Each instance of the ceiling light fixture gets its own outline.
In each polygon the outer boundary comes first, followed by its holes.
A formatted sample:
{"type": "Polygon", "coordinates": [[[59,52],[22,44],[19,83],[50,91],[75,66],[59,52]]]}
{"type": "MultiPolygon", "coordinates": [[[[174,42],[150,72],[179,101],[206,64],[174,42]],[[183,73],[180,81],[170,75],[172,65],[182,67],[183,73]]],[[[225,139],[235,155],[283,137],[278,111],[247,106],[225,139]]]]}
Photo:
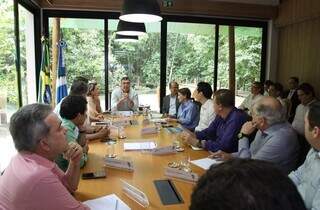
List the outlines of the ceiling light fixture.
{"type": "Polygon", "coordinates": [[[122,35],[116,34],[115,40],[117,41],[126,42],[137,42],[139,40],[138,37],[139,36],[132,36],[122,35]]]}
{"type": "Polygon", "coordinates": [[[157,1],[158,0],[124,0],[123,6],[121,14],[120,19],[129,22],[136,22],[140,23],[153,22],[157,22],[162,20],[162,18],[160,15],[160,7],[157,1]]]}
{"type": "Polygon", "coordinates": [[[116,34],[123,35],[134,36],[138,36],[146,34],[146,28],[144,23],[138,23],[128,22],[120,20],[117,27],[117,30],[116,34]]]}

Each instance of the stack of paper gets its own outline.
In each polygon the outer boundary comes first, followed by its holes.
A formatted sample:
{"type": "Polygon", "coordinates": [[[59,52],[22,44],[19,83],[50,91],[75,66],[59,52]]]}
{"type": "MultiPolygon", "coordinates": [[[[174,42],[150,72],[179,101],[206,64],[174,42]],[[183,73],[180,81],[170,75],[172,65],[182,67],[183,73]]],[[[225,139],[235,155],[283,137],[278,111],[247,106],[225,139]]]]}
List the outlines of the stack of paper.
{"type": "Polygon", "coordinates": [[[156,148],[156,143],[152,141],[146,141],[144,142],[136,142],[124,143],[124,149],[125,151],[132,150],[151,150],[155,148],[156,148]]]}
{"type": "Polygon", "coordinates": [[[83,202],[86,205],[92,210],[131,210],[123,201],[114,194],[112,194],[106,196],[91,200],[90,200],[83,202]]]}
{"type": "Polygon", "coordinates": [[[197,165],[197,166],[206,170],[208,170],[209,169],[211,165],[216,165],[221,163],[224,161],[219,161],[214,159],[208,158],[205,158],[201,159],[190,161],[192,164],[197,165]]]}

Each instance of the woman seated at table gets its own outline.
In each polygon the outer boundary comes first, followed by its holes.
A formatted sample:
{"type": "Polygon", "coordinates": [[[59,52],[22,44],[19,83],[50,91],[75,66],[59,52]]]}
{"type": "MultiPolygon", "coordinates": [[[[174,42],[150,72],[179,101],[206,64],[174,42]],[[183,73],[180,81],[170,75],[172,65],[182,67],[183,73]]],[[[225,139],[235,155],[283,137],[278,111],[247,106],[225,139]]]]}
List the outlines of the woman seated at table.
{"type": "Polygon", "coordinates": [[[190,131],[194,131],[195,127],[198,125],[199,121],[199,109],[197,105],[191,100],[191,93],[189,89],[187,88],[182,88],[178,90],[178,98],[180,105],[178,110],[177,119],[171,118],[167,118],[168,123],[169,122],[177,122],[181,124],[184,127],[190,130],[190,131]]]}
{"type": "Polygon", "coordinates": [[[87,101],[88,102],[87,107],[87,111],[90,121],[98,121],[103,120],[103,117],[100,104],[99,91],[99,89],[96,82],[94,81],[90,82],[89,82],[88,86],[87,101]]]}

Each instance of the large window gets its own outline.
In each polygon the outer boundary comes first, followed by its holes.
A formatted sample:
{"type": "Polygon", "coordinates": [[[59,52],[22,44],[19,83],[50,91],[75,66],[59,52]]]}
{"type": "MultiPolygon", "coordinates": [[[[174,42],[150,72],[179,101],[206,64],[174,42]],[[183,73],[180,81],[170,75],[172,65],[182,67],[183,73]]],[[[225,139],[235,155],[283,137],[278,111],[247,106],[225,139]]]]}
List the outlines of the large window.
{"type": "MultiPolygon", "coordinates": [[[[105,108],[105,101],[104,92],[105,88],[104,71],[104,20],[94,19],[65,18],[60,18],[61,37],[66,43],[66,47],[64,50],[64,54],[68,88],[69,89],[75,77],[82,76],[90,80],[94,80],[99,83],[101,107],[105,108]]],[[[53,18],[49,18],[50,36],[50,43],[51,45],[53,21],[53,18]]]]}
{"type": "Polygon", "coordinates": [[[159,101],[160,79],[160,23],[150,23],[146,24],[147,35],[140,36],[138,42],[123,42],[115,40],[115,33],[118,22],[118,20],[108,20],[108,25],[109,33],[108,31],[109,43],[109,87],[110,95],[114,88],[120,85],[120,81],[123,76],[129,76],[132,85],[137,92],[139,97],[139,103],[142,105],[149,105],[152,110],[159,111],[159,101]]]}
{"type": "MultiPolygon", "coordinates": [[[[138,92],[140,105],[150,105],[152,110],[159,111],[160,90],[169,93],[168,82],[177,81],[181,87],[187,87],[193,92],[198,82],[205,81],[218,89],[229,88],[229,28],[228,21],[224,20],[224,25],[214,24],[220,20],[205,18],[188,17],[184,19],[168,16],[165,23],[146,23],[147,34],[139,37],[139,41],[131,43],[116,41],[115,36],[118,20],[115,14],[82,12],[63,12],[64,18],[60,18],[62,38],[67,42],[67,48],[65,52],[68,85],[70,86],[74,77],[81,75],[98,81],[100,86],[102,106],[110,108],[110,96],[115,87],[120,86],[120,79],[124,76],[128,76],[134,89],[138,92]],[[166,43],[161,42],[161,25],[167,28],[166,43]],[[160,66],[160,55],[166,53],[166,66],[160,66]],[[160,82],[160,75],[161,69],[166,71],[165,78],[160,82]],[[166,52],[161,47],[161,43],[166,45],[166,52]],[[108,41],[108,46],[104,46],[106,37],[108,41]],[[166,84],[166,87],[160,88],[160,84],[166,84]],[[71,18],[74,13],[77,18],[71,18]],[[81,19],[82,16],[91,19],[81,19]],[[105,95],[103,90],[109,90],[105,95]],[[105,35],[105,26],[108,30],[105,35]],[[105,100],[109,103],[105,106],[105,100]],[[109,64],[106,69],[105,63],[109,64]],[[215,34],[217,30],[220,34],[215,34]],[[217,57],[215,54],[217,49],[217,57]]],[[[263,44],[262,33],[266,28],[267,23],[236,20],[229,20],[235,28],[235,47],[236,105],[240,104],[245,96],[249,93],[251,81],[260,80],[262,72],[261,73],[262,48],[263,44]],[[250,25],[245,27],[239,25],[250,25]]],[[[52,30],[52,17],[59,17],[60,11],[44,11],[44,16],[49,15],[49,23],[50,35],[52,30]]]]}
{"type": "Polygon", "coordinates": [[[245,96],[250,92],[252,81],[260,81],[261,67],[261,62],[262,40],[262,28],[246,27],[235,27],[235,42],[236,64],[236,88],[238,96],[245,96]]]}
{"type": "MultiPolygon", "coordinates": [[[[166,83],[168,84],[171,81],[176,81],[180,84],[180,88],[185,87],[189,88],[192,92],[196,87],[198,82],[205,81],[213,85],[214,75],[214,57],[215,35],[214,33],[216,25],[192,23],[168,22],[167,29],[167,72],[166,83]]],[[[169,90],[167,85],[167,94],[169,90]]]]}

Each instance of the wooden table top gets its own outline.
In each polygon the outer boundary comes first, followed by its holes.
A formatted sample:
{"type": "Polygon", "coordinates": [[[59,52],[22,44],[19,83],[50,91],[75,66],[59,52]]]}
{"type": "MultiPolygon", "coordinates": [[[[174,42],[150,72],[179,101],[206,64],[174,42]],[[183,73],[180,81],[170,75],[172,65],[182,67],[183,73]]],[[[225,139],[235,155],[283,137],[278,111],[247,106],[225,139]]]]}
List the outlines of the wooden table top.
{"type": "MultiPolygon", "coordinates": [[[[114,193],[122,200],[133,210],[145,209],[136,202],[127,197],[121,188],[121,179],[136,187],[145,193],[149,200],[150,206],[146,208],[152,210],[161,210],[165,209],[176,210],[187,210],[190,204],[190,197],[195,184],[181,180],[166,177],[164,174],[164,169],[170,162],[175,161],[179,162],[184,159],[190,158],[192,160],[203,158],[208,156],[208,152],[204,151],[194,151],[189,147],[184,147],[185,151],[170,155],[157,156],[137,151],[123,151],[123,143],[128,142],[132,139],[151,139],[155,141],[158,146],[165,146],[172,145],[174,141],[178,138],[178,134],[171,134],[162,128],[158,134],[145,135],[141,135],[141,129],[145,126],[141,125],[142,117],[138,117],[139,125],[134,125],[125,127],[125,131],[127,138],[123,140],[118,139],[114,149],[118,157],[125,156],[130,157],[133,161],[135,169],[133,173],[121,170],[104,167],[104,157],[107,153],[107,145],[97,140],[90,142],[89,147],[88,162],[81,172],[91,172],[99,170],[106,170],[107,178],[101,179],[94,179],[84,180],[80,179],[78,189],[75,194],[76,199],[83,201],[96,198],[114,193]],[[164,206],[161,202],[160,198],[153,182],[155,180],[161,180],[164,179],[171,179],[184,202],[183,204],[171,205],[164,206]]],[[[206,171],[190,163],[192,171],[200,176],[206,171]]],[[[152,123],[146,127],[154,126],[152,123]]]]}

